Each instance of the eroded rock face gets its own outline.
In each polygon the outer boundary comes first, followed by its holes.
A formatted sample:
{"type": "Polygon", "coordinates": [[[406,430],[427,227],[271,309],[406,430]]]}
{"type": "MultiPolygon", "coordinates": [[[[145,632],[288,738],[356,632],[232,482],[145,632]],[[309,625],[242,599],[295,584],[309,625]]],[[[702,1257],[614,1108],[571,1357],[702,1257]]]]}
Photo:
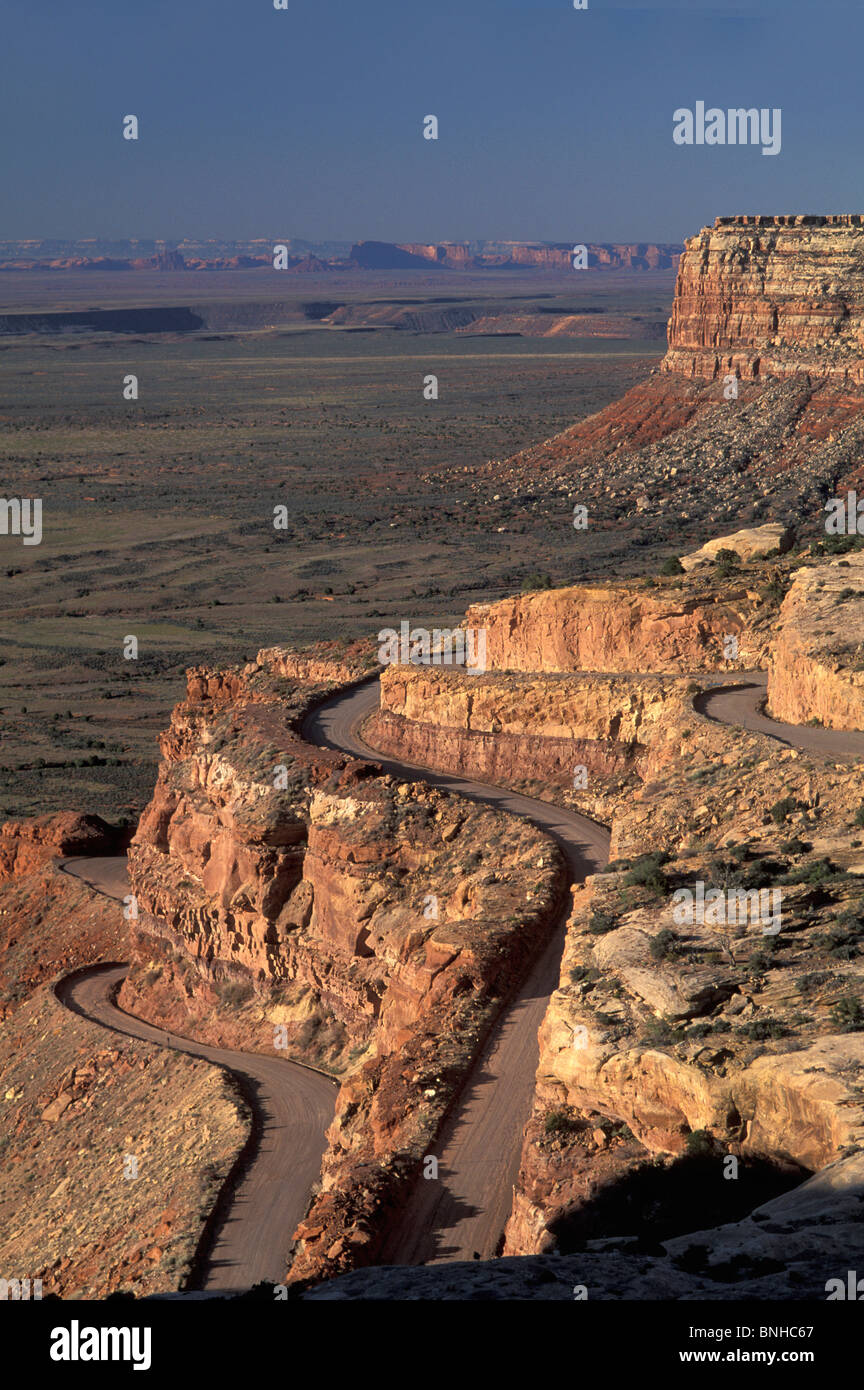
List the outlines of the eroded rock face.
{"type": "Polygon", "coordinates": [[[687,672],[728,668],[723,645],[729,635],[737,637],[742,660],[748,661],[748,626],[756,607],[744,592],[724,600],[712,595],[701,597],[678,592],[665,594],[640,591],[633,586],[585,585],[532,593],[491,604],[471,605],[464,625],[486,631],[486,666],[493,670],[544,672],[687,672]]]}
{"type": "MultiPolygon", "coordinates": [[[[646,1156],[681,1155],[700,1133],[710,1136],[719,1153],[836,1173],[840,1190],[855,1180],[848,1164],[864,1138],[864,1113],[856,1079],[864,1062],[861,950],[863,912],[858,861],[847,828],[861,794],[860,772],[814,764],[760,736],[750,736],[735,755],[731,731],[701,722],[675,762],[667,745],[663,781],[618,808],[612,841],[645,851],[681,840],[688,828],[703,828],[667,867],[631,873],[626,861],[587,881],[569,923],[559,988],[552,996],[543,1024],[534,1113],[528,1127],[505,1249],[513,1254],[554,1249],[556,1224],[573,1212],[589,1211],[598,1191],[634,1158],[623,1140],[633,1138],[646,1156]],[[781,911],[766,935],[760,919],[680,920],[672,891],[697,884],[741,888],[780,894],[781,911]],[[713,788],[704,805],[693,807],[700,790],[686,783],[685,760],[693,767],[696,737],[710,750],[713,788]],[[785,791],[797,835],[771,833],[771,801],[785,791]],[[666,801],[679,817],[677,824],[667,816],[666,801]]],[[[733,1259],[745,1258],[743,1242],[733,1259]]]]}
{"type": "Polygon", "coordinates": [[[815,721],[831,729],[864,730],[864,557],[857,551],[842,560],[797,570],[780,611],[778,629],[769,657],[768,706],[773,717],[796,725],[815,721]]]}
{"type": "Polygon", "coordinates": [[[662,370],[708,380],[730,373],[745,379],[806,374],[844,384],[864,385],[864,220],[859,214],[828,217],[723,217],[687,241],[679,266],[676,294],[668,331],[669,347],[662,370]]]}
{"type": "MultiPolygon", "coordinates": [[[[403,784],[371,764],[306,745],[296,730],[310,703],[337,686],[344,671],[316,667],[313,674],[330,677],[327,686],[289,682],[294,656],[269,649],[241,672],[191,671],[187,699],[172,714],[155,794],[129,852],[130,875],[139,906],[136,960],[121,997],[132,1011],[205,1039],[270,1052],[278,1028],[286,1054],[343,1077],[323,1169],[322,1188],[299,1232],[292,1279],[319,1277],[374,1260],[393,1216],[503,1003],[561,915],[564,865],[553,842],[523,821],[421,784],[403,784]]],[[[293,1233],[285,1231],[286,1260],[293,1233]]]]}
{"type": "Polygon", "coordinates": [[[513,785],[528,780],[566,791],[574,786],[574,766],[582,766],[590,782],[611,784],[635,769],[653,728],[685,699],[686,680],[563,677],[553,680],[538,676],[489,674],[473,676],[445,668],[389,666],[381,677],[381,707],[366,726],[372,746],[406,760],[448,770],[459,768],[482,779],[513,785]]]}
{"type": "Polygon", "coordinates": [[[0,824],[0,882],[27,874],[48,864],[53,858],[80,855],[96,856],[118,853],[125,834],[95,815],[64,812],[16,822],[11,821],[0,824]]]}

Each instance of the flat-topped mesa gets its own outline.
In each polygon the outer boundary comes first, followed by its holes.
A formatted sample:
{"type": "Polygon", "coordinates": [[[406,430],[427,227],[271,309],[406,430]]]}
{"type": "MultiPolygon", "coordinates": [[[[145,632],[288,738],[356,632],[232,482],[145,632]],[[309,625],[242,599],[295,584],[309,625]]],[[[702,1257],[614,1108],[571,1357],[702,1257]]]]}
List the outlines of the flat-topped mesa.
{"type": "Polygon", "coordinates": [[[778,215],[750,214],[715,217],[714,229],[726,226],[782,227],[864,226],[864,214],[846,214],[808,214],[778,215]]]}
{"type": "Polygon", "coordinates": [[[731,373],[745,380],[803,375],[847,385],[864,386],[864,213],[824,215],[743,215],[717,218],[714,225],[687,240],[679,269],[668,333],[669,347],[661,370],[711,381],[731,373]]]}

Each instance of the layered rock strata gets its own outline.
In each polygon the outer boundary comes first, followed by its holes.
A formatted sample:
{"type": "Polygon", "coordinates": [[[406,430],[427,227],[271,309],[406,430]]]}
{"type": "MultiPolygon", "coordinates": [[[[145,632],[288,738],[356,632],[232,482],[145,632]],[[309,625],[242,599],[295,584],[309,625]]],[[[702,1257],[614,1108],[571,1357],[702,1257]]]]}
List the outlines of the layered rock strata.
{"type": "Polygon", "coordinates": [[[485,630],[487,667],[495,671],[538,672],[686,672],[730,669],[730,662],[725,653],[728,637],[736,638],[739,662],[756,666],[759,652],[748,631],[758,603],[743,590],[725,597],[710,593],[702,596],[680,592],[648,592],[623,584],[570,587],[532,593],[489,604],[473,604],[467,611],[465,627],[485,630]]]}
{"type": "MultiPolygon", "coordinates": [[[[560,916],[565,874],[558,851],[545,836],[522,821],[421,785],[400,783],[371,764],[304,744],[298,723],[312,702],[340,684],[338,669],[327,686],[293,684],[281,673],[294,665],[292,655],[270,649],[240,672],[191,671],[186,695],[164,737],[157,789],[130,850],[130,874],[139,909],[136,964],[121,995],[129,1009],[201,1037],[265,1052],[282,1045],[286,1054],[343,1076],[319,1192],[299,1234],[292,1279],[314,1278],[372,1261],[497,1014],[560,916]]],[[[285,1231],[286,1259],[293,1232],[285,1231]]]]}
{"type": "Polygon", "coordinates": [[[380,709],[365,726],[372,746],[405,760],[451,771],[458,768],[483,780],[511,785],[529,783],[564,792],[574,789],[576,767],[584,768],[585,783],[611,785],[635,772],[653,729],[683,697],[687,681],[652,678],[504,675],[494,673],[473,676],[443,668],[390,666],[382,674],[380,709]]]}
{"type": "Polygon", "coordinates": [[[846,385],[864,386],[864,218],[859,214],[830,216],[726,217],[687,240],[680,263],[663,370],[709,381],[728,373],[746,379],[804,374],[846,385]]]}
{"type": "Polygon", "coordinates": [[[844,559],[797,570],[780,611],[778,629],[769,655],[768,706],[774,718],[794,724],[817,723],[832,729],[864,730],[864,556],[856,551],[844,559]]]}

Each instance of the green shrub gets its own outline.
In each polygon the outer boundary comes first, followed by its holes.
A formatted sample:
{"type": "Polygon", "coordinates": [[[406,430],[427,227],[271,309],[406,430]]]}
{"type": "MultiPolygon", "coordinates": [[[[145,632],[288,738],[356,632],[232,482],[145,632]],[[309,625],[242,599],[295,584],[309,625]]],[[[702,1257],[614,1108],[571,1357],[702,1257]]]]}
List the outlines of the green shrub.
{"type": "Polygon", "coordinates": [[[740,558],[736,551],[726,548],[722,548],[715,553],[715,561],[716,571],[719,578],[725,578],[737,572],[740,567],[740,558]]]}
{"type": "Polygon", "coordinates": [[[822,857],[808,864],[798,866],[785,876],[784,881],[789,884],[804,883],[812,885],[818,885],[833,877],[836,872],[835,867],[827,857],[822,857]]]}
{"type": "Polygon", "coordinates": [[[797,978],[795,982],[797,988],[802,995],[809,996],[833,978],[830,971],[811,971],[797,978]]]}
{"type": "Polygon", "coordinates": [[[641,886],[656,894],[665,892],[666,884],[665,877],[661,870],[661,864],[668,861],[668,855],[663,852],[655,852],[640,856],[626,873],[624,879],[624,884],[628,886],[641,886]]]}
{"type": "Polygon", "coordinates": [[[254,992],[250,983],[229,980],[220,982],[215,987],[217,995],[221,1003],[228,1007],[237,1007],[249,1000],[254,992]]]}
{"type": "Polygon", "coordinates": [[[689,1156],[700,1157],[709,1157],[715,1155],[716,1149],[714,1138],[707,1130],[699,1129],[689,1133],[686,1140],[686,1152],[689,1156]]]}
{"type": "Polygon", "coordinates": [[[540,590],[547,590],[552,588],[551,577],[547,574],[534,573],[524,577],[521,583],[521,589],[522,593],[540,590]]]}
{"type": "Polygon", "coordinates": [[[864,802],[862,802],[857,809],[853,818],[853,823],[856,827],[860,827],[864,826],[864,802]]]}
{"type": "Polygon", "coordinates": [[[840,535],[838,536],[827,536],[817,543],[823,553],[831,554],[846,553],[861,547],[864,541],[856,535],[840,535]]]}
{"type": "Polygon", "coordinates": [[[703,1019],[690,1024],[686,1029],[686,1036],[687,1040],[697,1039],[703,1039],[713,1034],[727,1032],[729,1028],[728,1021],[721,1019],[712,1020],[708,1019],[703,1019]]]}
{"type": "Polygon", "coordinates": [[[572,1126],[570,1118],[565,1111],[551,1111],[546,1115],[544,1123],[544,1131],[547,1136],[563,1135],[569,1132],[572,1126]]]}
{"type": "Polygon", "coordinates": [[[770,809],[770,815],[775,824],[779,825],[785,821],[789,815],[797,809],[797,800],[792,796],[787,796],[774,803],[770,809]]]}
{"type": "Polygon", "coordinates": [[[864,1008],[859,1000],[854,996],[850,995],[839,999],[831,1009],[831,1020],[841,1031],[846,1032],[860,1031],[864,1030],[864,1008]]]}
{"type": "Polygon", "coordinates": [[[778,963],[774,958],[774,948],[777,942],[767,937],[765,944],[753,953],[749,958],[748,965],[751,970],[761,974],[766,972],[778,963]]]}
{"type": "Polygon", "coordinates": [[[670,1045],[683,1040],[683,1035],[679,1026],[662,1018],[649,1018],[643,1022],[641,1029],[643,1042],[650,1044],[670,1045]]]}
{"type": "Polygon", "coordinates": [[[860,953],[857,935],[847,927],[839,924],[819,939],[828,955],[836,959],[850,960],[856,958],[860,953]]]}
{"type": "Polygon", "coordinates": [[[789,856],[795,857],[808,852],[812,849],[812,845],[796,837],[791,838],[791,839],[781,842],[779,847],[780,853],[789,856]]]}
{"type": "Polygon", "coordinates": [[[681,574],[685,572],[678,557],[671,556],[664,560],[659,571],[661,575],[668,576],[681,574]]]}
{"type": "Polygon", "coordinates": [[[618,921],[617,917],[610,913],[602,910],[593,910],[589,922],[589,931],[593,934],[604,934],[616,928],[618,921]]]}
{"type": "Polygon", "coordinates": [[[569,977],[572,983],[576,984],[581,982],[592,983],[600,978],[601,972],[595,968],[586,966],[580,964],[572,967],[569,972],[569,977]]]}
{"type": "Polygon", "coordinates": [[[681,948],[675,933],[668,928],[664,928],[651,938],[649,949],[652,960],[659,961],[666,960],[681,953],[681,948]]]}
{"type": "Polygon", "coordinates": [[[759,589],[760,596],[765,600],[773,601],[779,603],[783,598],[785,594],[785,581],[779,577],[774,577],[759,589]]]}
{"type": "Polygon", "coordinates": [[[786,1036],[788,1031],[777,1019],[758,1019],[739,1026],[736,1030],[738,1035],[752,1041],[762,1041],[786,1036]]]}

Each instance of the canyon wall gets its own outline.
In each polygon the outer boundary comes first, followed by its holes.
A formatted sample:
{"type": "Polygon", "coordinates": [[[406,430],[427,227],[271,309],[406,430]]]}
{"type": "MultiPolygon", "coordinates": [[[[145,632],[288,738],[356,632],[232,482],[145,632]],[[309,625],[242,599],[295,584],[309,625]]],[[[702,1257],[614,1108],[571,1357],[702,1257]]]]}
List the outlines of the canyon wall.
{"type": "Polygon", "coordinates": [[[797,571],[780,610],[777,633],[771,646],[768,669],[768,710],[776,719],[794,724],[818,723],[830,729],[864,730],[864,556],[854,551],[848,558],[797,571]]]}
{"type": "Polygon", "coordinates": [[[724,596],[642,592],[626,585],[583,585],[531,593],[493,603],[471,605],[464,626],[485,631],[487,668],[497,671],[562,672],[688,672],[732,669],[724,654],[724,641],[729,635],[738,638],[741,665],[755,665],[758,647],[749,634],[749,623],[755,611],[755,601],[742,591],[724,596]]]}
{"type": "MultiPolygon", "coordinates": [[[[319,1278],[373,1260],[502,1004],[560,916],[564,890],[564,865],[553,843],[526,822],[426,786],[400,782],[369,763],[305,744],[297,730],[311,703],[344,683],[344,669],[300,662],[294,654],[269,648],[241,671],[190,671],[187,692],[161,741],[162,757],[156,789],[129,852],[130,875],[137,900],[136,959],[120,997],[128,1009],[153,1021],[216,1042],[269,1053],[278,1031],[284,1053],[342,1078],[319,1191],[300,1230],[291,1279],[319,1278]],[[330,681],[306,686],[283,673],[330,676],[330,681]]],[[[286,1261],[294,1232],[285,1230],[286,1261]]]]}
{"type": "Polygon", "coordinates": [[[686,680],[566,677],[553,680],[538,676],[467,675],[461,671],[432,667],[393,666],[381,674],[381,706],[366,725],[367,736],[375,748],[402,759],[510,785],[528,780],[564,791],[573,790],[575,765],[584,766],[591,784],[623,778],[637,767],[645,745],[658,724],[686,700],[686,680]]]}
{"type": "MultiPolygon", "coordinates": [[[[741,970],[765,938],[740,932],[731,954],[721,948],[722,929],[696,924],[679,933],[680,946],[663,956],[650,948],[659,931],[676,932],[668,899],[624,902],[625,873],[617,872],[591,878],[579,895],[568,929],[559,987],[553,994],[540,1031],[540,1059],[533,1112],[528,1124],[504,1254],[529,1254],[561,1248],[569,1223],[592,1222],[595,1204],[642,1165],[657,1159],[668,1165],[688,1153],[715,1153],[718,1177],[723,1155],[734,1155],[742,1163],[796,1164],[803,1173],[830,1167],[837,1194],[845,1199],[856,1192],[859,1174],[848,1158],[864,1139],[864,1107],[851,1079],[864,1062],[864,1035],[842,1032],[823,1002],[823,1018],[802,1017],[782,975],[783,962],[741,970]],[[754,1047],[754,1040],[794,1035],[794,1042],[754,1047]]],[[[855,984],[835,962],[831,993],[855,984]]],[[[688,861],[688,871],[711,879],[709,866],[688,861]]],[[[802,894],[799,931],[806,925],[806,894],[802,894]]]]}
{"type": "Polygon", "coordinates": [[[120,853],[128,836],[126,832],[110,825],[97,816],[68,812],[31,818],[20,822],[7,821],[0,824],[0,883],[47,866],[54,858],[81,855],[99,856],[120,853]]]}
{"type": "Polygon", "coordinates": [[[322,1279],[357,1265],[375,1263],[443,1123],[504,1002],[512,994],[561,911],[565,878],[559,854],[543,834],[527,824],[419,785],[399,785],[395,793],[406,814],[399,833],[382,834],[380,818],[387,806],[330,798],[314,809],[306,864],[317,916],[309,926],[336,944],[354,924],[355,948],[376,986],[370,1000],[376,1024],[368,1048],[342,1082],[322,1168],[321,1188],[297,1232],[297,1246],[289,1273],[291,1281],[322,1279]]]}
{"type": "Polygon", "coordinates": [[[745,379],[806,374],[845,385],[864,386],[864,219],[859,215],[721,218],[685,243],[668,332],[669,347],[661,370],[708,380],[730,373],[745,379]]]}

